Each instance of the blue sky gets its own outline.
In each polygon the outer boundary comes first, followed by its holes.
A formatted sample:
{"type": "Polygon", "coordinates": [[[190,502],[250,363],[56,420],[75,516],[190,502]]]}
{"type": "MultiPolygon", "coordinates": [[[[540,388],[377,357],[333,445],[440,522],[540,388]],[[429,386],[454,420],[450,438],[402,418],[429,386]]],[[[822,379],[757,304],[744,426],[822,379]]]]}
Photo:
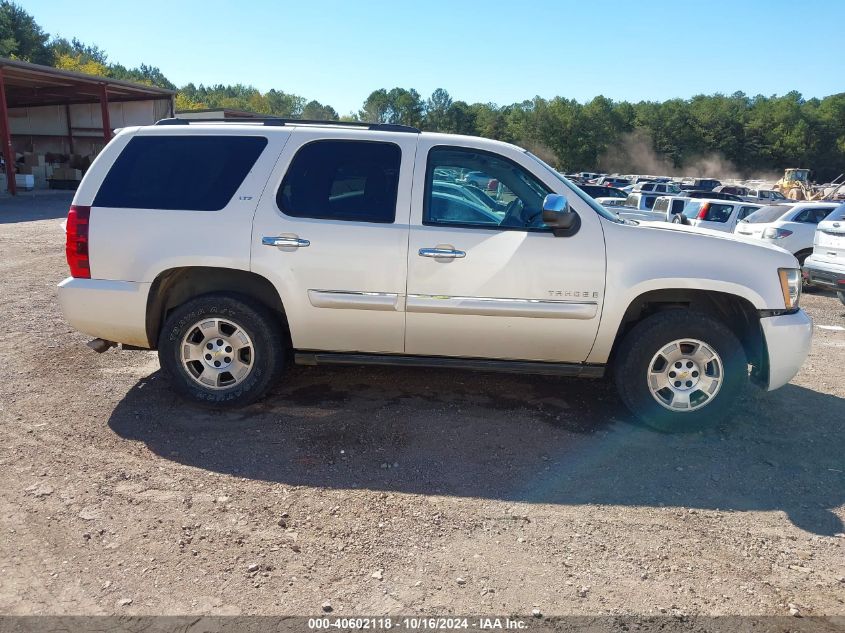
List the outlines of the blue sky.
{"type": "Polygon", "coordinates": [[[818,97],[845,91],[841,30],[845,20],[845,1],[807,2],[772,0],[607,2],[534,0],[387,2],[382,0],[285,2],[267,0],[180,2],[158,0],[94,2],[90,1],[25,0],[22,4],[48,32],[96,44],[107,52],[111,61],[134,67],[142,63],[158,66],[173,83],[244,83],[264,91],[275,88],[330,104],[342,114],[358,110],[369,92],[380,87],[415,88],[425,97],[438,87],[446,88],[454,99],[509,104],[538,95],[549,98],[558,95],[585,101],[599,94],[618,100],[661,100],[703,93],[783,94],[791,90],[818,97]]]}

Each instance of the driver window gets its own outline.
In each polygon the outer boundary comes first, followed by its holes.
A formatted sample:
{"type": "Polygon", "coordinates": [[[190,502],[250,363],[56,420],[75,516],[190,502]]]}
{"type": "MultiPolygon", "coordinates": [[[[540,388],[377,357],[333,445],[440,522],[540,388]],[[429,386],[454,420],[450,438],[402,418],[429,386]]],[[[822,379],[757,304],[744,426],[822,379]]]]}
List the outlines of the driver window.
{"type": "Polygon", "coordinates": [[[428,160],[423,217],[423,224],[430,225],[463,226],[483,228],[543,229],[542,204],[545,196],[552,192],[527,170],[502,156],[474,149],[442,146],[430,149],[428,160]]]}

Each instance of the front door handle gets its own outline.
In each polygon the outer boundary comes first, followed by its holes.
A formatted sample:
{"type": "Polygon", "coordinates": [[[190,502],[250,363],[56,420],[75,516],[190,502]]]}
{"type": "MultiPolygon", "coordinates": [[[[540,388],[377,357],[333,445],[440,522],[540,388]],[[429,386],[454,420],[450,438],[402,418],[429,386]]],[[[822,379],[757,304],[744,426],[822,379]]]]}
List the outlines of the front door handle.
{"type": "Polygon", "coordinates": [[[466,252],[454,249],[432,248],[421,248],[419,251],[419,256],[432,258],[453,259],[457,259],[466,257],[466,252]]]}
{"type": "Polygon", "coordinates": [[[283,236],[275,237],[266,236],[262,238],[262,245],[278,247],[291,247],[298,248],[311,246],[309,240],[293,237],[287,237],[283,236]]]}

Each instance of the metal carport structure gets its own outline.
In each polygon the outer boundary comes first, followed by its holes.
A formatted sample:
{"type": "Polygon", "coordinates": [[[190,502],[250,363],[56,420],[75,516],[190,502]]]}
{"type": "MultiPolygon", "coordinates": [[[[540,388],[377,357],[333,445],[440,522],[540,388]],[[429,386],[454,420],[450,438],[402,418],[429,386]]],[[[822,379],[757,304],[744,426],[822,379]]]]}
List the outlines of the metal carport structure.
{"type": "Polygon", "coordinates": [[[74,72],[0,57],[0,140],[6,165],[6,174],[9,192],[14,195],[17,190],[15,178],[15,155],[9,121],[9,109],[64,105],[67,122],[67,133],[72,145],[73,136],[70,119],[70,106],[77,104],[100,104],[101,109],[103,138],[106,143],[110,140],[112,132],[109,113],[109,103],[158,100],[168,100],[170,104],[170,116],[174,114],[175,91],[143,84],[74,72]]]}

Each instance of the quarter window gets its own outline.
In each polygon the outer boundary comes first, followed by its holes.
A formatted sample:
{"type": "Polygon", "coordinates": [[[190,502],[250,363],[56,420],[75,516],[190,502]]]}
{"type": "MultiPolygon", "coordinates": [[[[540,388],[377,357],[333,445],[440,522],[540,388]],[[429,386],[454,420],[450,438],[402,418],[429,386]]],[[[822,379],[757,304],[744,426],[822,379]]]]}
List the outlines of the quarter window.
{"type": "Polygon", "coordinates": [[[277,193],[277,205],[282,212],[291,217],[382,223],[392,223],[395,219],[401,156],[401,149],[393,143],[362,141],[327,141],[312,142],[302,147],[295,156],[277,193]]]}
{"type": "Polygon", "coordinates": [[[748,216],[753,213],[761,207],[755,206],[741,206],[738,216],[738,220],[744,219],[748,216]]]}
{"type": "Polygon", "coordinates": [[[795,222],[817,224],[824,220],[825,218],[833,209],[824,207],[822,208],[807,208],[797,214],[794,219],[795,222]]]}
{"type": "Polygon", "coordinates": [[[105,178],[93,202],[94,206],[120,208],[212,211],[221,210],[229,203],[267,144],[267,137],[190,135],[186,136],[150,136],[133,137],[117,158],[105,178]]]}
{"type": "Polygon", "coordinates": [[[467,226],[484,228],[541,229],[545,226],[542,221],[542,204],[545,197],[551,191],[526,169],[501,156],[483,151],[456,147],[436,147],[431,149],[428,156],[423,221],[427,225],[467,226]]]}

